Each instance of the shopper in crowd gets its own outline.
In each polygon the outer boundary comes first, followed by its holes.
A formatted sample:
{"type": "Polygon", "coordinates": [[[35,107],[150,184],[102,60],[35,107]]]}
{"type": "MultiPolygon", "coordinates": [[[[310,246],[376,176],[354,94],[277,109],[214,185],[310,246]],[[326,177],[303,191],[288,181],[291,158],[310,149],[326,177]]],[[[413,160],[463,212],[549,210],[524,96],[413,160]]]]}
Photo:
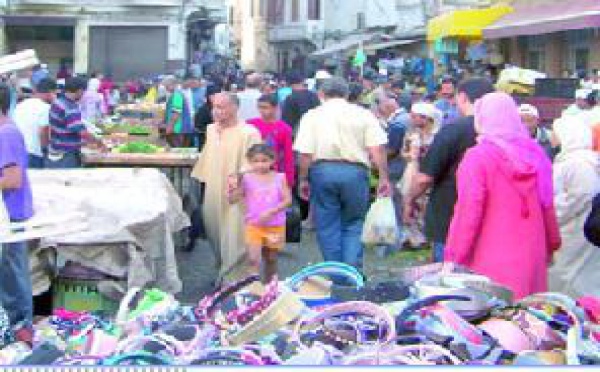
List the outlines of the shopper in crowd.
{"type": "Polygon", "coordinates": [[[453,79],[449,78],[444,78],[441,83],[438,94],[438,99],[435,103],[436,108],[438,108],[443,114],[443,120],[442,125],[445,125],[454,121],[460,116],[459,110],[455,100],[455,84],[453,79]]]}
{"type": "Polygon", "coordinates": [[[425,215],[425,234],[428,240],[433,243],[433,260],[440,263],[443,259],[443,251],[457,196],[455,173],[461,160],[468,149],[476,144],[476,133],[474,123],[474,103],[478,99],[494,90],[493,85],[487,79],[479,78],[475,78],[462,81],[458,87],[456,101],[462,116],[450,125],[444,126],[439,131],[420,165],[420,173],[414,178],[408,194],[404,196],[403,219],[405,223],[411,223],[417,210],[416,201],[431,188],[430,196],[425,215]]]}
{"type": "MultiPolygon", "coordinates": [[[[406,162],[402,155],[402,147],[407,130],[411,127],[411,119],[410,114],[400,107],[395,99],[390,97],[382,101],[379,105],[379,111],[382,118],[387,135],[388,142],[387,147],[387,157],[389,168],[389,175],[392,186],[396,185],[400,180],[404,172],[406,162]]],[[[393,196],[396,208],[398,226],[401,226],[402,219],[401,218],[401,195],[397,187],[393,187],[393,196]]]]}
{"type": "Polygon", "coordinates": [[[199,148],[201,151],[205,143],[207,130],[208,126],[213,123],[213,104],[214,98],[217,94],[221,92],[221,87],[214,85],[208,85],[206,93],[206,103],[198,109],[194,117],[194,123],[196,131],[199,135],[199,148]]]}
{"type": "Polygon", "coordinates": [[[256,144],[247,151],[247,160],[249,164],[249,171],[232,180],[231,202],[238,202],[243,198],[245,207],[245,236],[247,251],[251,274],[260,274],[261,268],[261,263],[265,263],[265,281],[270,282],[277,274],[277,263],[278,253],[285,247],[286,239],[286,210],[292,203],[292,195],[286,180],[286,174],[275,171],[276,155],[272,147],[266,144],[256,144]]]}
{"type": "Polygon", "coordinates": [[[294,155],[292,147],[293,140],[291,127],[287,123],[277,119],[278,109],[277,94],[262,95],[258,102],[258,106],[261,117],[251,119],[247,122],[254,126],[261,134],[264,143],[272,148],[275,158],[274,166],[276,171],[286,175],[287,183],[292,188],[295,184],[295,166],[294,155]]]}
{"type": "Polygon", "coordinates": [[[118,100],[116,103],[112,96],[112,93],[115,88],[115,85],[112,79],[109,75],[102,75],[98,78],[100,79],[100,84],[99,91],[103,96],[106,107],[105,111],[109,113],[113,113],[115,108],[118,103],[118,100]]]}
{"type": "Polygon", "coordinates": [[[56,82],[48,77],[39,81],[32,97],[21,102],[17,105],[13,115],[13,119],[24,137],[29,157],[28,167],[31,169],[40,169],[44,167],[44,156],[48,141],[48,134],[50,107],[56,96],[56,82]]]}
{"type": "Polygon", "coordinates": [[[303,75],[297,72],[290,75],[289,80],[292,88],[292,92],[285,100],[282,105],[281,116],[282,120],[291,126],[294,132],[297,133],[300,121],[304,115],[310,110],[318,106],[320,102],[317,94],[307,89],[303,75]]]}
{"type": "Polygon", "coordinates": [[[538,110],[535,106],[528,104],[523,104],[519,106],[519,113],[523,122],[527,127],[531,136],[544,150],[550,159],[554,159],[555,151],[551,141],[551,131],[541,126],[540,125],[540,118],[538,110]]]}
{"type": "Polygon", "coordinates": [[[86,80],[80,77],[75,77],[66,79],[64,90],[64,94],[56,99],[51,106],[50,111],[50,123],[48,153],[45,162],[45,168],[77,168],[81,167],[81,150],[84,145],[89,142],[97,142],[94,138],[87,130],[85,125],[82,120],[82,114],[80,109],[79,102],[84,93],[87,88],[87,84],[86,80]]]}
{"type": "Polygon", "coordinates": [[[167,140],[171,147],[190,147],[193,142],[194,127],[191,114],[191,108],[183,92],[179,87],[178,81],[173,77],[168,77],[162,82],[168,94],[165,117],[165,125],[167,140]]]}
{"type": "Polygon", "coordinates": [[[261,142],[260,133],[253,127],[240,120],[238,116],[239,102],[236,95],[229,93],[219,93],[213,99],[213,108],[214,124],[209,125],[207,129],[207,141],[194,168],[192,176],[205,184],[205,191],[203,209],[203,218],[208,242],[214,250],[219,270],[218,283],[231,273],[239,273],[238,268],[244,257],[244,241],[243,210],[240,205],[230,205],[227,200],[228,191],[228,180],[230,175],[238,175],[247,169],[246,152],[254,145],[261,142]]]}
{"type": "Polygon", "coordinates": [[[475,103],[475,126],[479,135],[477,145],[466,152],[457,172],[457,183],[458,197],[447,241],[444,260],[462,265],[511,289],[517,299],[547,290],[547,268],[554,252],[560,245],[560,237],[554,208],[551,163],[541,147],[531,138],[527,129],[520,119],[517,106],[513,98],[504,93],[489,93],[475,103]]]}
{"type": "Polygon", "coordinates": [[[106,110],[107,106],[103,94],[99,92],[101,82],[98,78],[94,77],[87,81],[87,88],[79,102],[82,118],[82,120],[92,123],[95,123],[101,120],[103,116],[108,112],[106,110]]]}
{"type": "Polygon", "coordinates": [[[251,73],[246,78],[244,91],[236,92],[240,103],[239,116],[242,121],[246,121],[253,118],[259,117],[261,115],[258,111],[258,100],[262,95],[260,89],[263,83],[263,77],[257,73],[251,73]]]}
{"type": "MultiPolygon", "coordinates": [[[[410,189],[415,177],[419,175],[420,164],[421,160],[425,157],[441,125],[442,118],[442,114],[432,103],[421,102],[413,105],[411,109],[411,126],[403,141],[401,153],[406,165],[400,186],[402,195],[406,195],[410,193],[410,189]]],[[[411,247],[418,248],[424,245],[426,242],[424,231],[424,222],[425,208],[428,198],[426,195],[422,195],[413,202],[416,207],[410,220],[405,222],[404,235],[404,239],[411,247]]]]}
{"type": "Polygon", "coordinates": [[[586,112],[591,108],[588,99],[592,93],[593,94],[592,90],[583,88],[576,90],[575,95],[575,102],[568,107],[563,111],[562,116],[569,116],[578,115],[586,112]]]}
{"type": "Polygon", "coordinates": [[[600,193],[600,155],[592,150],[592,136],[591,129],[578,117],[558,119],[554,126],[554,133],[561,149],[555,160],[554,169],[554,200],[563,243],[560,250],[554,255],[554,262],[549,272],[550,280],[550,290],[566,294],[575,298],[583,296],[600,296],[600,251],[585,238],[583,228],[586,220],[590,213],[594,197],[600,193]]]}
{"type": "Polygon", "coordinates": [[[333,77],[323,82],[320,91],[320,98],[324,101],[323,105],[310,111],[302,118],[294,148],[300,155],[299,175],[301,196],[306,199],[310,197],[319,246],[325,260],[342,262],[360,268],[362,264],[363,250],[361,235],[365,216],[369,207],[369,184],[370,168],[373,164],[379,172],[378,196],[391,196],[385,149],[387,138],[376,117],[370,112],[347,101],[349,87],[345,80],[333,77]]]}
{"type": "MultiPolygon", "coordinates": [[[[5,83],[0,83],[0,189],[9,218],[13,222],[22,222],[32,217],[33,213],[32,197],[27,172],[28,154],[23,136],[8,115],[10,103],[10,89],[5,83]]],[[[25,241],[1,245],[0,284],[0,304],[8,313],[10,324],[18,341],[22,341],[31,344],[33,337],[32,325],[33,317],[33,302],[28,250],[25,241]]]]}

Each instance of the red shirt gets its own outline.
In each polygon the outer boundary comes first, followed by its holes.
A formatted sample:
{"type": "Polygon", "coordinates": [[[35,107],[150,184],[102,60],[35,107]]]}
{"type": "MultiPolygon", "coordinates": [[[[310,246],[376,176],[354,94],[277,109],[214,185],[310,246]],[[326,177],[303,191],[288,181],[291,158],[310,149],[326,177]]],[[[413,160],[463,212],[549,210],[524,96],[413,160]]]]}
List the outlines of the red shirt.
{"type": "Polygon", "coordinates": [[[289,187],[294,187],[295,183],[295,165],[292,147],[293,140],[292,137],[292,130],[290,126],[281,120],[269,123],[260,118],[248,119],[248,124],[253,125],[259,131],[264,142],[273,148],[276,157],[275,170],[281,173],[285,173],[289,187]]]}

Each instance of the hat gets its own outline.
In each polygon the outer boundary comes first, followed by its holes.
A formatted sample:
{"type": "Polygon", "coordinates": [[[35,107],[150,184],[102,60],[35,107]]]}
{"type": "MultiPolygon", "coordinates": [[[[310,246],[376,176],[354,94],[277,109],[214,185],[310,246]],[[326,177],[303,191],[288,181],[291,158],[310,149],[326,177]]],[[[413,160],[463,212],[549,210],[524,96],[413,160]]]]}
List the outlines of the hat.
{"type": "Polygon", "coordinates": [[[591,90],[587,89],[577,89],[575,93],[575,99],[587,99],[591,92],[591,90]]]}
{"type": "Polygon", "coordinates": [[[534,106],[529,104],[521,104],[518,110],[520,115],[529,115],[534,117],[539,118],[539,113],[538,109],[534,106]]]}
{"type": "Polygon", "coordinates": [[[433,104],[425,102],[418,102],[413,104],[411,108],[411,112],[418,115],[422,115],[428,118],[430,118],[437,122],[441,119],[442,115],[441,113],[433,104]]]}
{"type": "Polygon", "coordinates": [[[319,80],[328,79],[332,77],[332,75],[328,72],[325,70],[318,70],[315,75],[315,79],[319,80]]]}

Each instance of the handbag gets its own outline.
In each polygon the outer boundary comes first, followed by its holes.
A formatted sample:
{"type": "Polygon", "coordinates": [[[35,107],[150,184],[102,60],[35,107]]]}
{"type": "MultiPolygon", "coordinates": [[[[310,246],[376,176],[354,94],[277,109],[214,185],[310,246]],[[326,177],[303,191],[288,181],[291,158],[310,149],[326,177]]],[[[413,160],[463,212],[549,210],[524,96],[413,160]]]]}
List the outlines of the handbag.
{"type": "Polygon", "coordinates": [[[586,220],[584,227],[584,231],[586,239],[590,242],[597,247],[600,247],[600,193],[593,200],[593,204],[592,209],[589,215],[586,220]]]}
{"type": "Polygon", "coordinates": [[[302,234],[302,215],[300,207],[297,200],[294,198],[293,202],[291,207],[287,209],[286,214],[286,242],[291,243],[300,243],[302,234]]]}

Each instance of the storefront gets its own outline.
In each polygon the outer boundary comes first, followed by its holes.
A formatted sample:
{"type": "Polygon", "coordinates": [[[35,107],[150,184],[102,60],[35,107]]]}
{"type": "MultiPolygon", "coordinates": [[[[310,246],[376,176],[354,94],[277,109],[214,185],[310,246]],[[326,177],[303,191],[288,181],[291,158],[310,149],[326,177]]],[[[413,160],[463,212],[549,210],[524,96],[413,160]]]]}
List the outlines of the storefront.
{"type": "Polygon", "coordinates": [[[487,8],[458,10],[444,14],[430,20],[427,26],[427,40],[430,46],[430,55],[438,60],[439,64],[438,67],[448,67],[459,63],[469,59],[469,50],[482,41],[482,30],[484,28],[508,13],[512,12],[512,8],[505,5],[497,5],[487,8]]]}
{"type": "Polygon", "coordinates": [[[589,72],[600,67],[600,56],[597,52],[600,48],[600,3],[596,0],[561,1],[554,0],[548,1],[535,0],[531,1],[520,0],[513,3],[514,12],[504,17],[483,30],[484,39],[496,41],[501,46],[506,60],[512,64],[545,72],[554,77],[560,77],[567,73],[572,74],[576,72],[589,72]]]}

